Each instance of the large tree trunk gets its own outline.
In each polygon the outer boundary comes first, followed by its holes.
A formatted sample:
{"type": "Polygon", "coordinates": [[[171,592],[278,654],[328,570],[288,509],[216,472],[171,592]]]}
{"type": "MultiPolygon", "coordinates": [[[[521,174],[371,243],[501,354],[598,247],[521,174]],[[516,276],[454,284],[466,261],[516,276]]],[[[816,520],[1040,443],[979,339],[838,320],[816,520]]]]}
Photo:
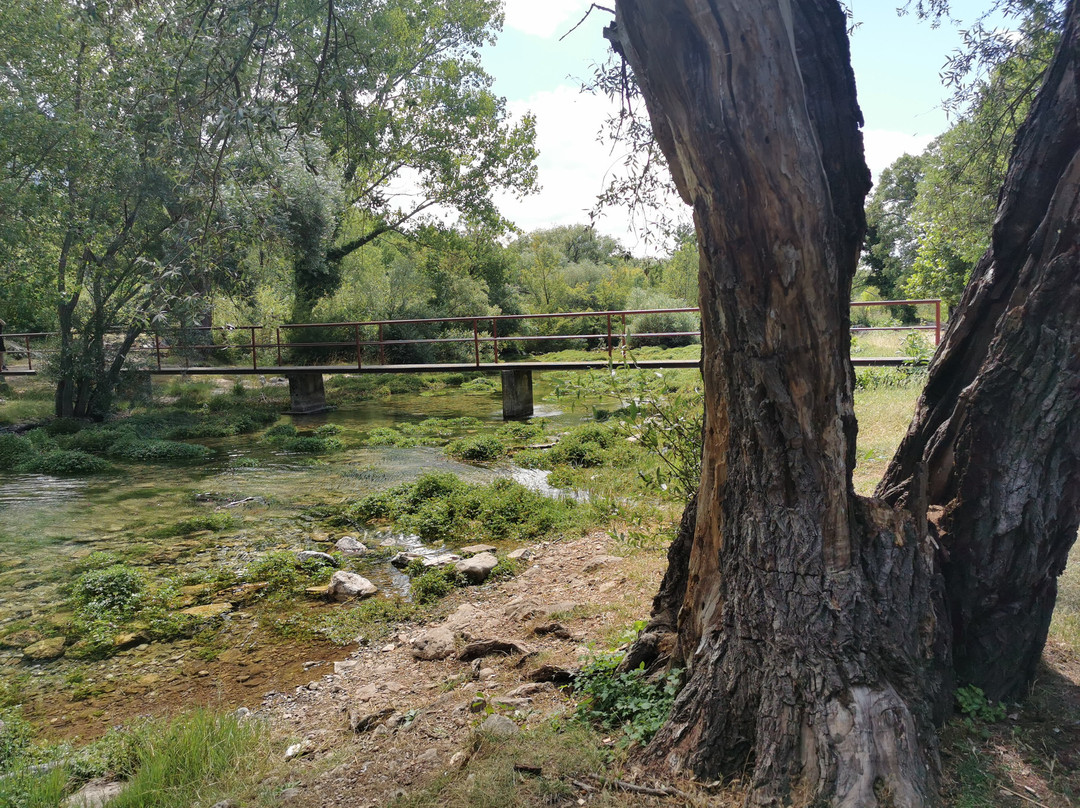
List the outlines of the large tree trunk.
{"type": "Polygon", "coordinates": [[[922,509],[896,510],[855,496],[851,487],[855,432],[847,314],[850,288],[864,229],[862,201],[869,187],[843,16],[835,0],[763,0],[750,4],[729,0],[619,0],[614,35],[633,68],[679,191],[693,207],[701,253],[702,342],[706,406],[703,473],[675,655],[687,668],[687,682],[652,750],[670,764],[710,776],[753,770],[751,805],[823,802],[844,806],[922,806],[933,800],[937,767],[932,715],[948,692],[939,673],[934,598],[938,585],[922,509]]]}
{"type": "Polygon", "coordinates": [[[927,497],[941,534],[942,564],[954,639],[955,671],[960,682],[980,685],[991,699],[1014,699],[1025,695],[1040,659],[1056,597],[1056,578],[1063,570],[1080,522],[1080,116],[1080,15],[1070,3],[1062,44],[1027,122],[1018,137],[994,227],[992,245],[976,268],[934,361],[913,422],[877,493],[891,503],[902,503],[909,497],[916,468],[925,463],[930,469],[927,497]]]}

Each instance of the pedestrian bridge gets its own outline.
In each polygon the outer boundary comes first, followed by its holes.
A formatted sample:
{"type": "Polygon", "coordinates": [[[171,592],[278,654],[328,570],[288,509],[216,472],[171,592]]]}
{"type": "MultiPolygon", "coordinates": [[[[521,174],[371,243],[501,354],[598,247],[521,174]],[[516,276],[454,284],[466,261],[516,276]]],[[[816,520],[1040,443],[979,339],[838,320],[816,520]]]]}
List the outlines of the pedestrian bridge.
{"type": "MultiPolygon", "coordinates": [[[[523,418],[533,414],[532,372],[627,367],[650,368],[697,368],[701,357],[646,359],[634,357],[634,349],[649,345],[689,344],[700,340],[699,329],[657,329],[654,325],[698,318],[698,308],[662,309],[294,324],[197,327],[150,333],[129,350],[127,368],[155,375],[250,375],[285,376],[289,381],[293,414],[310,414],[327,409],[323,376],[330,374],[483,372],[501,374],[504,419],[523,418]],[[568,360],[529,357],[535,351],[548,355],[567,348],[585,348],[587,358],[568,360]]],[[[35,374],[43,361],[59,351],[56,333],[7,333],[7,376],[35,374]]],[[[933,331],[935,345],[941,340],[940,300],[857,302],[851,306],[933,306],[935,322],[908,326],[854,327],[852,333],[879,331],[933,331]]],[[[852,357],[853,365],[898,366],[912,360],[898,356],[852,357]]]]}

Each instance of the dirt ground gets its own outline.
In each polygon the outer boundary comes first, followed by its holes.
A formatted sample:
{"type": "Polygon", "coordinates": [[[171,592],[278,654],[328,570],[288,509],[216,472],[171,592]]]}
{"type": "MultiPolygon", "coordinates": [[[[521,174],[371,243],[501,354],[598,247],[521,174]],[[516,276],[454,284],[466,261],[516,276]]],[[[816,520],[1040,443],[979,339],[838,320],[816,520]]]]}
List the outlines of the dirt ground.
{"type": "MultiPolygon", "coordinates": [[[[518,644],[524,653],[496,654],[465,662],[452,657],[435,662],[414,659],[411,640],[430,627],[416,627],[380,644],[360,647],[302,688],[266,696],[257,711],[269,718],[276,734],[294,744],[282,770],[282,804],[304,808],[359,808],[388,805],[469,764],[477,729],[490,713],[508,716],[523,729],[536,729],[573,710],[571,699],[553,684],[532,682],[532,674],[544,666],[576,667],[592,648],[611,648],[634,620],[645,618],[667,561],[662,551],[636,551],[621,559],[608,533],[596,533],[580,540],[536,546],[525,572],[510,581],[461,591],[446,602],[441,624],[455,633],[457,652],[483,639],[518,644]]],[[[1080,662],[1051,641],[1033,696],[1000,724],[971,727],[957,721],[943,732],[943,805],[1069,808],[1080,784],[1080,662]]],[[[743,801],[738,782],[722,786],[657,778],[628,764],[610,775],[643,786],[677,788],[681,795],[672,799],[622,793],[597,803],[602,796],[584,783],[566,804],[659,805],[738,805],[743,801]]]]}

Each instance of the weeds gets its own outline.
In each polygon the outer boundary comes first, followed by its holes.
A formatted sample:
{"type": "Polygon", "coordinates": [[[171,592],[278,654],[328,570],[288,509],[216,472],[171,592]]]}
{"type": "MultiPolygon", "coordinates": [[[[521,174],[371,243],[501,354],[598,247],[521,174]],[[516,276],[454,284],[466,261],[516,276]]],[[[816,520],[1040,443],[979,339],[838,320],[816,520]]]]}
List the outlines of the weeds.
{"type": "Polygon", "coordinates": [[[610,729],[621,729],[628,743],[645,745],[665,722],[681,683],[681,669],[674,669],[655,678],[647,677],[643,666],[631,671],[616,672],[625,655],[621,652],[601,652],[589,659],[574,679],[574,690],[586,696],[578,705],[576,714],[578,718],[610,729]]]}

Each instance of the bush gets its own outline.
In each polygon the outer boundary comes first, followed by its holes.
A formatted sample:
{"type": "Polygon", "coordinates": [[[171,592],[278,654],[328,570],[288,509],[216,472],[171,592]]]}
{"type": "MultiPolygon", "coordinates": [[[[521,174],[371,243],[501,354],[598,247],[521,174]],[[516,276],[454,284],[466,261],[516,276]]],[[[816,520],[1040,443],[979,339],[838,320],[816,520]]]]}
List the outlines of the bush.
{"type": "Polygon", "coordinates": [[[296,437],[298,433],[296,427],[291,424],[279,424],[270,428],[264,433],[263,438],[267,440],[272,440],[296,437]]]}
{"type": "Polygon", "coordinates": [[[13,470],[34,453],[34,448],[30,441],[24,437],[12,434],[0,434],[0,470],[13,470]]]}
{"type": "Polygon", "coordinates": [[[475,462],[490,462],[498,459],[506,454],[506,448],[500,439],[493,435],[482,435],[465,437],[451,443],[447,448],[447,454],[457,459],[475,462]]]}
{"type": "Polygon", "coordinates": [[[463,586],[465,582],[455,571],[452,566],[438,568],[427,568],[410,579],[410,591],[414,600],[420,604],[430,604],[445,596],[459,586],[463,586]]]}
{"type": "Polygon", "coordinates": [[[77,450],[67,450],[59,449],[47,453],[35,459],[29,460],[18,468],[39,473],[60,476],[76,476],[103,472],[110,468],[110,464],[102,458],[77,450]]]}
{"type": "Polygon", "coordinates": [[[129,617],[137,611],[146,588],[146,582],[143,574],[120,563],[106,568],[87,571],[77,577],[72,587],[72,601],[77,611],[95,619],[104,616],[119,618],[129,617]]]}
{"type": "Polygon", "coordinates": [[[280,447],[284,452],[302,454],[322,454],[340,451],[344,449],[344,444],[336,438],[331,437],[323,438],[308,436],[300,436],[280,441],[280,447]]]}
{"type": "Polygon", "coordinates": [[[624,657],[624,653],[600,653],[584,665],[574,680],[574,690],[586,696],[579,704],[576,713],[579,719],[599,724],[610,729],[621,728],[631,743],[646,744],[665,722],[679,688],[681,670],[673,669],[654,682],[647,677],[643,666],[634,670],[618,673],[616,669],[624,657]]]}
{"type": "Polygon", "coordinates": [[[179,462],[205,460],[213,454],[212,450],[205,446],[169,440],[145,439],[126,437],[109,446],[108,454],[113,457],[127,460],[143,462],[179,462]]]}
{"type": "Polygon", "coordinates": [[[237,522],[231,514],[220,512],[212,513],[200,514],[180,520],[172,525],[165,526],[150,532],[150,536],[154,538],[167,538],[184,535],[206,530],[218,532],[232,528],[237,522]]]}

